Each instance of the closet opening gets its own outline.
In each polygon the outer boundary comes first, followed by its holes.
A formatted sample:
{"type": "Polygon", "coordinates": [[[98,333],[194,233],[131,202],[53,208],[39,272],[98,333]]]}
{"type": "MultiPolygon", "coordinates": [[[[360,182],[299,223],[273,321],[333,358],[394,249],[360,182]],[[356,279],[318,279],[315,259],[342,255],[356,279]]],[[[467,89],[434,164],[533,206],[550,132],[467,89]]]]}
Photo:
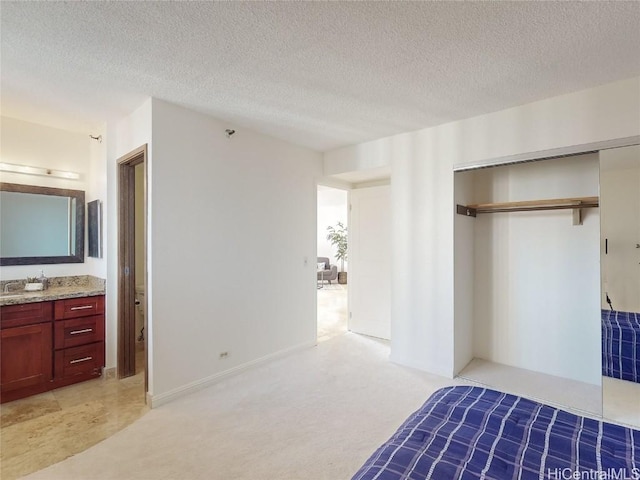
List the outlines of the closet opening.
{"type": "Polygon", "coordinates": [[[519,395],[600,415],[602,411],[600,340],[600,266],[599,153],[589,153],[550,160],[506,165],[454,173],[455,207],[458,214],[454,214],[455,248],[455,283],[456,365],[461,377],[519,395]]]}

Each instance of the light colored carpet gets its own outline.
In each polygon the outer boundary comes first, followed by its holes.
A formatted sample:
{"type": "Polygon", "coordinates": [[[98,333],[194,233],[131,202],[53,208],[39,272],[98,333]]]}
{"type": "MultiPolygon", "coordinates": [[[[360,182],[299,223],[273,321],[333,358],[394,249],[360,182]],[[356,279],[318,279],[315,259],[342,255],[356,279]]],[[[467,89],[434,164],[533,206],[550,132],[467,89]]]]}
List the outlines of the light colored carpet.
{"type": "Polygon", "coordinates": [[[603,379],[603,413],[605,418],[616,422],[620,422],[630,425],[636,429],[640,429],[640,383],[631,382],[605,376],[603,379]]]}
{"type": "Polygon", "coordinates": [[[272,480],[348,479],[380,444],[386,440],[409,414],[416,410],[436,388],[462,382],[446,379],[396,365],[388,362],[389,348],[386,342],[347,333],[327,340],[312,348],[255,368],[153,410],[130,426],[86,451],[24,478],[33,479],[155,479],[251,479],[272,480]]]}
{"type": "Polygon", "coordinates": [[[600,386],[560,377],[550,375],[480,359],[474,359],[460,372],[460,376],[474,382],[484,385],[488,385],[498,390],[523,396],[548,404],[571,410],[575,413],[580,415],[584,414],[599,417],[602,413],[602,390],[600,386]]]}

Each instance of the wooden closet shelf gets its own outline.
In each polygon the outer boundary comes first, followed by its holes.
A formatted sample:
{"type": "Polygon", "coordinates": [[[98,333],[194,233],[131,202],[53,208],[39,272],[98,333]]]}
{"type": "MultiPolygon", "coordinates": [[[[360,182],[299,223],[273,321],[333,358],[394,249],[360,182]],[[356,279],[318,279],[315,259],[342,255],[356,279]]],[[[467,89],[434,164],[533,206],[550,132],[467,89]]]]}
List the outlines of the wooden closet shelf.
{"type": "Polygon", "coordinates": [[[513,212],[547,210],[570,209],[595,208],[599,206],[599,197],[596,196],[592,197],[582,197],[538,200],[509,202],[462,205],[457,205],[457,213],[462,215],[475,217],[478,214],[485,213],[513,212]]]}

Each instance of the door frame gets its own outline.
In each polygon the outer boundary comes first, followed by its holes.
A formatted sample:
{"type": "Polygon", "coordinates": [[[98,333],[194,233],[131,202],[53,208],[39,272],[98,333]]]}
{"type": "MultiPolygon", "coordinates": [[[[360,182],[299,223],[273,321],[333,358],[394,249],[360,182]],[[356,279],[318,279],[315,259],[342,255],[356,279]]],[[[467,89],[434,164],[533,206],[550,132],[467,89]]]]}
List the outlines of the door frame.
{"type": "MultiPolygon", "coordinates": [[[[147,243],[147,143],[119,158],[117,162],[118,168],[118,315],[118,379],[136,375],[135,360],[136,333],[135,328],[135,181],[135,167],[143,162],[144,167],[144,216],[145,246],[147,243]]],[[[145,391],[148,391],[148,368],[145,368],[145,391]]],[[[145,339],[145,355],[148,351],[147,343],[147,335],[145,339]]],[[[145,271],[144,280],[146,293],[147,275],[145,271]]]]}

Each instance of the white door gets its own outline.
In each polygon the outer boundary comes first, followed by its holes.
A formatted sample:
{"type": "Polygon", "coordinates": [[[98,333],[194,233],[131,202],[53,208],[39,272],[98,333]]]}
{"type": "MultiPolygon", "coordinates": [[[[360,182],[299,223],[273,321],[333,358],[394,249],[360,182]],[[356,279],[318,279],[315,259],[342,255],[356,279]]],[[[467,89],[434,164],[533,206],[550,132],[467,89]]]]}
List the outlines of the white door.
{"type": "Polygon", "coordinates": [[[391,242],[390,185],[350,190],[351,207],[349,227],[349,273],[348,286],[350,315],[349,322],[349,330],[357,333],[385,339],[390,339],[391,242]]]}

